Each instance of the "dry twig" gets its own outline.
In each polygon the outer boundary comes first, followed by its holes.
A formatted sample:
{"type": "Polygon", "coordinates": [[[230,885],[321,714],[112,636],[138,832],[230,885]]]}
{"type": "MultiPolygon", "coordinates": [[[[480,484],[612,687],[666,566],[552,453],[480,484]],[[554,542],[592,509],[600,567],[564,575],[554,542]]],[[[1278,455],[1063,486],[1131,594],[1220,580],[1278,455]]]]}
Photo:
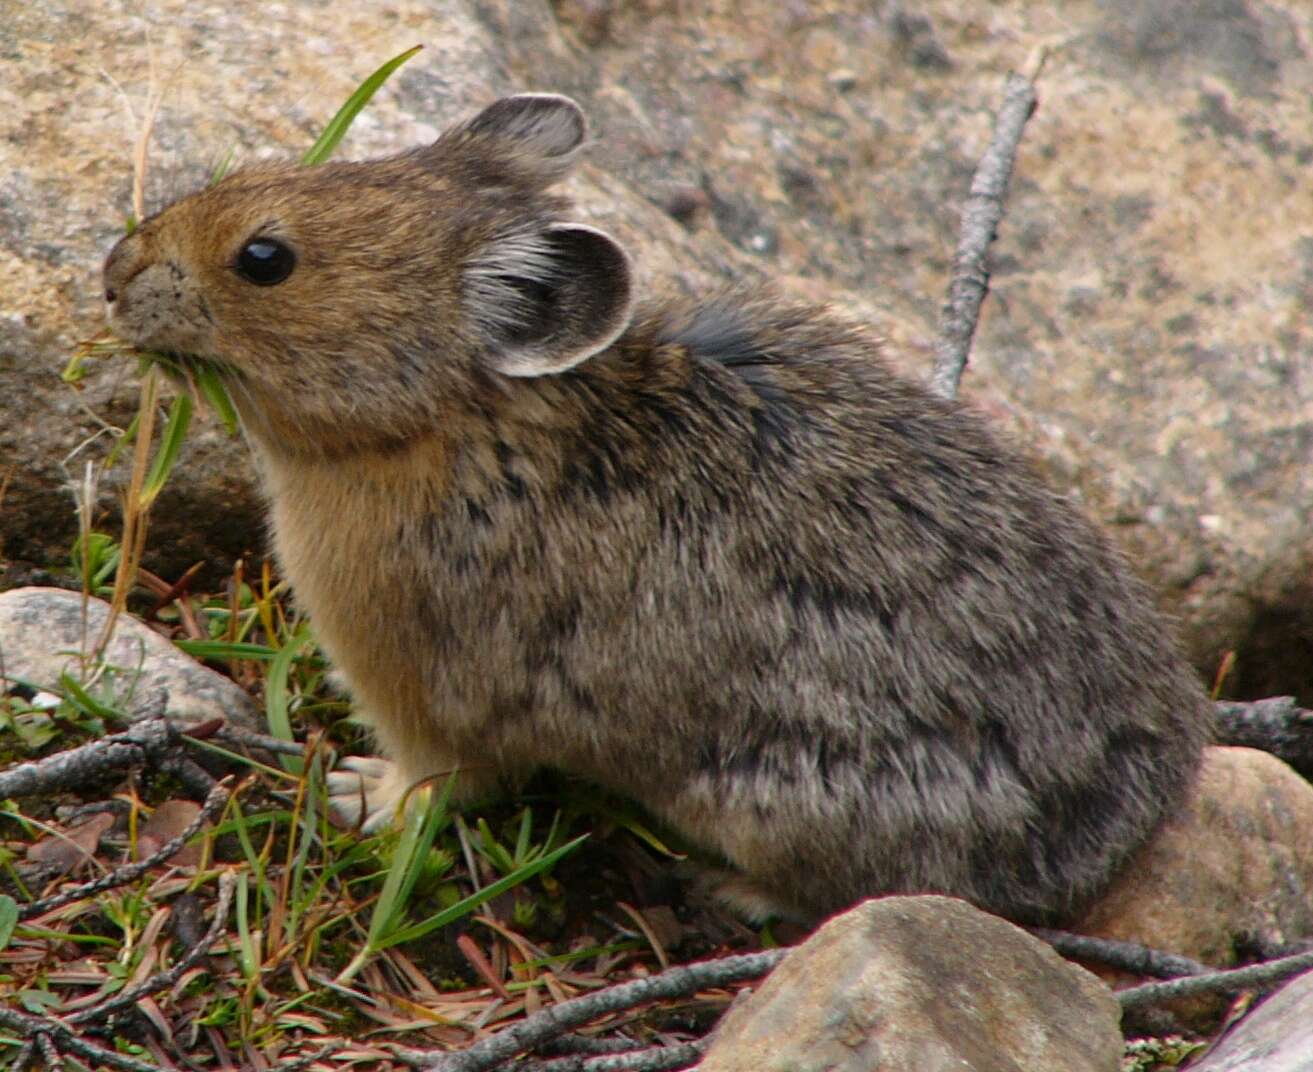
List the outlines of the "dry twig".
{"type": "Polygon", "coordinates": [[[1090,960],[1137,975],[1169,979],[1206,974],[1212,971],[1209,967],[1193,960],[1130,942],[1086,936],[1063,931],[1032,927],[1030,932],[1052,946],[1061,956],[1090,960]]]}
{"type": "Polygon", "coordinates": [[[548,1060],[519,1062],[515,1066],[515,1072],[667,1072],[688,1068],[701,1057],[707,1045],[704,1040],[665,1046],[655,1046],[613,1054],[592,1056],[576,1055],[548,1060]]]}
{"type": "Polygon", "coordinates": [[[19,919],[28,919],[44,914],[62,906],[106,890],[116,888],[134,880],[180,851],[191,838],[221,813],[231,794],[232,778],[230,777],[214,785],[198,814],[183,832],[164,844],[158,851],[139,861],[124,865],[99,878],[23,906],[19,910],[19,919]]]}
{"type": "Polygon", "coordinates": [[[575,1034],[567,1034],[537,1047],[537,1052],[545,1057],[562,1056],[592,1056],[616,1054],[638,1050],[645,1048],[643,1043],[628,1037],[596,1038],[575,1034]]]}
{"type": "MultiPolygon", "coordinates": [[[[14,1068],[20,1070],[31,1061],[39,1048],[46,1067],[59,1068],[61,1051],[92,1059],[101,1067],[121,1069],[131,1072],[153,1072],[157,1067],[108,1050],[79,1036],[75,1029],[104,1019],[135,1004],[146,996],[172,986],[207,953],[224,929],[232,899],[235,882],[234,874],[227,872],[221,876],[214,917],[206,936],[172,968],[156,974],[109,1000],[66,1017],[38,1016],[0,1007],[0,1025],[25,1036],[28,1040],[15,1059],[14,1068]]],[[[223,788],[216,785],[216,794],[223,788]]],[[[185,840],[186,833],[176,841],[185,840]]]]}
{"type": "Polygon", "coordinates": [[[1313,711],[1300,708],[1292,696],[1277,696],[1249,702],[1219,701],[1216,706],[1220,742],[1224,744],[1255,748],[1272,753],[1307,776],[1313,776],[1313,711]]]}
{"type": "Polygon", "coordinates": [[[1135,987],[1116,993],[1123,1011],[1141,1006],[1160,1004],[1167,1001],[1209,993],[1231,993],[1251,989],[1264,989],[1293,976],[1313,969],[1313,952],[1304,952],[1264,963],[1135,987]]]}
{"type": "Polygon", "coordinates": [[[111,772],[122,774],[143,767],[147,761],[146,751],[138,740],[123,740],[128,734],[118,734],[34,761],[20,764],[0,774],[0,797],[19,798],[41,795],[68,789],[102,777],[111,772]]]}
{"type": "Polygon", "coordinates": [[[129,1008],[142,998],[173,986],[188,970],[206,956],[223,931],[231,904],[236,880],[233,872],[224,872],[220,877],[217,902],[210,928],[200,942],[194,944],[174,966],[149,977],[136,986],[126,989],[111,999],[78,1011],[65,1019],[68,1024],[84,1025],[101,1021],[121,1010],[129,1008]]]}
{"type": "Polygon", "coordinates": [[[968,357],[982,302],[988,291],[987,253],[1003,214],[1003,205],[1023,128],[1038,103],[1033,81],[1013,72],[1006,82],[1004,102],[997,113],[993,136],[976,170],[962,215],[962,225],[947,298],[941,312],[941,322],[930,386],[935,393],[946,398],[955,397],[968,357]]]}
{"type": "Polygon", "coordinates": [[[111,775],[119,775],[157,761],[171,752],[180,751],[183,746],[180,728],[167,718],[146,718],[133,724],[126,730],[38,760],[20,764],[0,774],[0,797],[25,797],[69,790],[111,775]]]}
{"type": "Polygon", "coordinates": [[[529,1051],[568,1031],[606,1014],[628,1009],[644,1003],[686,996],[699,990],[757,978],[768,973],[788,954],[789,950],[779,949],[680,966],[650,977],[620,984],[549,1007],[517,1024],[460,1052],[435,1054],[412,1050],[397,1050],[398,1058],[415,1067],[442,1072],[485,1072],[518,1055],[529,1051]]]}
{"type": "Polygon", "coordinates": [[[8,1029],[28,1040],[15,1057],[12,1069],[19,1072],[28,1065],[39,1048],[45,1066],[49,1068],[61,1068],[60,1052],[64,1051],[91,1059],[95,1067],[121,1069],[127,1072],[158,1072],[158,1066],[142,1062],[93,1043],[78,1035],[68,1023],[56,1017],[28,1014],[0,1005],[0,1026],[8,1029]]]}

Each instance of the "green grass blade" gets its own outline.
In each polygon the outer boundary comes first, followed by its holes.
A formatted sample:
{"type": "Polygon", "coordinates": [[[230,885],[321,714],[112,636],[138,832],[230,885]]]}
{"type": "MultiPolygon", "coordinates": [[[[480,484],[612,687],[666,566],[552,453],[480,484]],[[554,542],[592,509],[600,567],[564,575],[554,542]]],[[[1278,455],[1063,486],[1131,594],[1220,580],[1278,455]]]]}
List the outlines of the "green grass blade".
{"type": "Polygon", "coordinates": [[[140,420],[140,412],[133,415],[133,417],[123,434],[116,439],[103,464],[105,470],[114,465],[122,451],[132,444],[135,439],[140,420]]]}
{"type": "MultiPolygon", "coordinates": [[[[448,807],[455,783],[454,773],[445,782],[434,798],[423,811],[424,821],[419,839],[414,848],[412,859],[407,862],[405,878],[398,893],[399,899],[398,907],[403,908],[409,901],[414,887],[424,868],[437,835],[449,822],[448,807]]],[[[394,913],[394,923],[400,919],[399,913],[394,913]]]]}
{"type": "Polygon", "coordinates": [[[381,947],[379,943],[395,925],[398,916],[404,909],[403,886],[414,884],[407,881],[418,868],[416,849],[428,824],[428,811],[418,808],[407,810],[400,838],[397,843],[379,898],[372,911],[364,952],[369,954],[381,947]]]}
{"type": "Polygon", "coordinates": [[[0,951],[7,947],[13,934],[19,915],[18,905],[14,898],[8,895],[0,895],[0,951]]]}
{"type": "Polygon", "coordinates": [[[302,165],[313,165],[321,163],[331,155],[347,131],[357,115],[395,70],[420,51],[423,46],[417,45],[394,57],[381,66],[362,83],[331,120],[312,147],[302,157],[302,165]]]}
{"type": "Polygon", "coordinates": [[[316,753],[306,773],[306,783],[300,820],[299,840],[293,860],[292,872],[289,884],[288,912],[283,932],[290,938],[298,938],[301,920],[306,910],[314,904],[313,900],[307,896],[307,869],[310,865],[310,854],[316,842],[318,832],[316,826],[320,805],[326,798],[322,781],[322,759],[320,754],[316,753]]]}
{"type": "Polygon", "coordinates": [[[236,156],[236,147],[232,145],[215,166],[209,180],[209,185],[214,185],[221,181],[230,171],[236,156]]]}
{"type": "MultiPolygon", "coordinates": [[[[307,624],[301,621],[292,636],[273,658],[266,684],[266,715],[270,732],[273,736],[289,742],[295,740],[290,721],[290,702],[289,677],[293,663],[302,650],[312,639],[307,624]]],[[[302,773],[303,762],[299,757],[282,756],[280,761],[286,770],[298,774],[302,773]]]]}
{"type": "Polygon", "coordinates": [[[557,810],[554,814],[547,836],[543,842],[540,851],[546,852],[551,851],[557,845],[560,834],[560,830],[562,815],[561,811],[557,810]]]}
{"type": "Polygon", "coordinates": [[[269,661],[278,657],[279,651],[266,645],[253,643],[180,639],[173,641],[176,647],[195,658],[205,660],[248,660],[269,661]]]}
{"type": "Polygon", "coordinates": [[[282,810],[257,813],[249,816],[242,812],[240,808],[233,807],[233,818],[224,820],[214,826],[210,832],[214,839],[236,834],[249,863],[253,869],[258,865],[258,856],[251,838],[251,830],[286,821],[290,816],[290,812],[282,810]]]}
{"type": "Polygon", "coordinates": [[[382,940],[377,948],[382,949],[404,942],[411,941],[462,918],[484,903],[546,870],[585,841],[590,835],[584,834],[567,843],[551,853],[520,868],[442,911],[415,925],[396,931],[382,940]]]}
{"type": "Polygon", "coordinates": [[[62,372],[60,377],[63,382],[69,384],[78,384],[86,374],[84,367],[91,354],[78,350],[69,360],[62,372]]]}
{"type": "Polygon", "coordinates": [[[504,874],[514,871],[518,863],[495,838],[489,825],[484,818],[480,817],[477,822],[479,837],[476,847],[484,857],[496,867],[498,871],[504,874]]]}
{"type": "Polygon", "coordinates": [[[121,721],[125,719],[122,713],[104,704],[94,698],[66,672],[60,674],[59,683],[63,691],[64,698],[81,712],[102,719],[112,721],[121,721]]]}
{"type": "Polygon", "coordinates": [[[259,954],[249,920],[249,906],[250,888],[248,871],[239,872],[235,899],[236,915],[236,923],[239,940],[238,949],[238,961],[243,978],[250,981],[257,977],[259,966],[259,954]]]}
{"type": "Polygon", "coordinates": [[[140,505],[144,509],[150,506],[163,488],[176,462],[192,416],[193,404],[189,393],[179,393],[174,400],[161,439],[160,445],[155,455],[140,494],[140,505]]]}
{"type": "Polygon", "coordinates": [[[259,762],[250,756],[224,748],[208,740],[189,738],[189,745],[203,750],[214,756],[221,757],[226,764],[244,767],[250,771],[263,773],[278,781],[291,777],[284,771],[259,762]]]}
{"type": "Polygon", "coordinates": [[[226,388],[215,369],[205,364],[195,372],[195,382],[198,389],[221,420],[229,436],[236,435],[238,424],[237,414],[226,388]]]}
{"type": "Polygon", "coordinates": [[[607,817],[647,844],[660,854],[676,860],[682,860],[686,858],[686,854],[671,848],[646,825],[632,816],[612,813],[607,817]]]}
{"type": "Polygon", "coordinates": [[[118,939],[105,936],[79,934],[20,923],[14,932],[21,938],[73,943],[75,945],[82,945],[117,950],[122,945],[118,939]]]}
{"type": "Polygon", "coordinates": [[[517,862],[523,862],[527,857],[531,847],[532,811],[526,806],[522,811],[514,857],[517,862]]]}
{"type": "MultiPolygon", "coordinates": [[[[217,838],[228,832],[236,833],[241,848],[251,871],[258,873],[260,869],[260,859],[251,836],[248,824],[256,822],[263,817],[247,817],[238,804],[233,809],[233,818],[229,824],[221,824],[215,830],[213,836],[217,838]]],[[[240,877],[243,883],[247,880],[245,871],[240,877]]]]}
{"type": "MultiPolygon", "coordinates": [[[[644,947],[644,943],[633,939],[627,939],[619,942],[575,950],[565,953],[534,958],[517,964],[518,968],[527,969],[550,968],[565,966],[581,960],[610,955],[615,953],[636,950],[644,947]]],[[[514,991],[517,986],[522,987],[530,984],[511,982],[507,988],[514,991]]]]}
{"type": "Polygon", "coordinates": [[[455,777],[449,778],[436,798],[427,808],[413,807],[407,812],[402,834],[377,904],[371,917],[367,945],[372,950],[381,949],[388,934],[396,930],[437,833],[447,818],[447,808],[455,777]]]}

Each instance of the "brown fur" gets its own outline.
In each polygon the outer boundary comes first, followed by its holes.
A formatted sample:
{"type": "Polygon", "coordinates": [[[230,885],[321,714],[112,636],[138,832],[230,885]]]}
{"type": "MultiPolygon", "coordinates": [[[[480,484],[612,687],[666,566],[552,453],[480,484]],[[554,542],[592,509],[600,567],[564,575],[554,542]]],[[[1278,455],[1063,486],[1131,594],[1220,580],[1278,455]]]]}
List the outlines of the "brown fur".
{"type": "Polygon", "coordinates": [[[427,148],[373,163],[250,168],[164,210],[115,248],[105,268],[115,326],[137,344],[216,363],[223,371],[267,480],[277,554],[322,642],[398,767],[375,789],[386,804],[411,780],[459,767],[471,793],[546,765],[577,773],[629,794],[726,862],[720,891],[742,908],[815,919],[870,894],[903,889],[950,892],[1022,921],[1058,919],[1095,894],[1183,792],[1209,730],[1207,702],[1143,589],[1102,535],[969,412],[890,372],[869,336],[820,311],[735,293],[701,305],[646,304],[634,315],[627,259],[606,235],[564,223],[567,205],[543,191],[570,166],[584,138],[582,115],[561,97],[504,100],[427,148]],[[254,286],[233,269],[240,249],[255,236],[276,237],[296,252],[296,270],[278,285],[254,286]]]}

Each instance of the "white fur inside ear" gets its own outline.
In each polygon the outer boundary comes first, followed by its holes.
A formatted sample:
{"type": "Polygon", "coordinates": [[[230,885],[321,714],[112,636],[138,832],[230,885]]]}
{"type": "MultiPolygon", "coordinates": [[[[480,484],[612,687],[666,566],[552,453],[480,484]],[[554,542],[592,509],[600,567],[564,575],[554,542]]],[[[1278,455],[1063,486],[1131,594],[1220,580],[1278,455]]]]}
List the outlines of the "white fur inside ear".
{"type": "Polygon", "coordinates": [[[472,320],[482,328],[490,365],[505,376],[528,377],[564,372],[610,346],[624,332],[632,314],[634,302],[630,259],[616,241],[598,229],[576,224],[556,224],[541,230],[506,236],[492,243],[466,268],[466,295],[472,320]]]}
{"type": "Polygon", "coordinates": [[[520,280],[534,280],[551,287],[556,281],[557,269],[552,248],[543,231],[536,230],[504,237],[490,245],[468,265],[465,277],[467,300],[486,336],[493,343],[516,335],[527,329],[538,310],[524,289],[515,283],[520,280]]]}

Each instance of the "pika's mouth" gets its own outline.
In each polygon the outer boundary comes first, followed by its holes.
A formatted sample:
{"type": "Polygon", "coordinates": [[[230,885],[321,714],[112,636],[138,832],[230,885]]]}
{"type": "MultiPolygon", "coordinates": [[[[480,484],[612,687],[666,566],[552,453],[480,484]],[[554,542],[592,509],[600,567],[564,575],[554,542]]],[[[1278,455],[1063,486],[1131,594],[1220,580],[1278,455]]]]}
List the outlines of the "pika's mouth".
{"type": "Polygon", "coordinates": [[[241,377],[236,369],[224,362],[187,353],[151,351],[138,351],[139,356],[160,368],[177,387],[197,393],[206,400],[231,434],[236,432],[238,425],[237,413],[227,386],[241,377]]]}
{"type": "Polygon", "coordinates": [[[195,379],[214,377],[226,381],[237,378],[238,373],[232,366],[222,361],[185,352],[173,351],[141,350],[141,356],[155,363],[171,378],[178,382],[187,383],[195,379]]]}

